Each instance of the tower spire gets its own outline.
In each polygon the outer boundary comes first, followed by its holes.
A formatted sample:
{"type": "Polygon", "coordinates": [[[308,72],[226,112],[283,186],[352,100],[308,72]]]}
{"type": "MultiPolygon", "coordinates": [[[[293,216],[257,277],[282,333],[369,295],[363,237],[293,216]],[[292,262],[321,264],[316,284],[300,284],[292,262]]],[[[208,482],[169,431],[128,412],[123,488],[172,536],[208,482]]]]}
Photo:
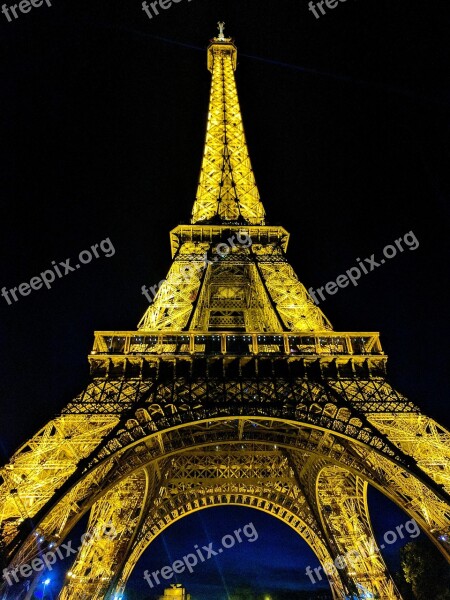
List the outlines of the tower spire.
{"type": "Polygon", "coordinates": [[[208,50],[208,68],[212,74],[212,79],[205,145],[197,194],[192,213],[192,223],[230,223],[254,225],[264,225],[265,212],[261,201],[251,165],[244,130],[234,74],[237,64],[237,49],[231,37],[225,37],[224,32],[225,22],[218,21],[219,35],[211,40],[208,50]]]}
{"type": "Polygon", "coordinates": [[[218,40],[223,41],[225,41],[224,32],[225,23],[219,21],[217,25],[218,25],[219,33],[218,40]]]}
{"type": "Polygon", "coordinates": [[[314,303],[285,257],[289,235],[283,227],[266,225],[264,208],[260,199],[250,161],[243,127],[234,74],[237,62],[237,49],[232,39],[224,34],[225,23],[220,21],[218,25],[219,35],[211,40],[208,50],[208,68],[212,74],[212,82],[205,147],[196,201],[194,205],[191,224],[180,225],[171,231],[171,241],[173,262],[166,279],[162,281],[154,300],[139,323],[138,329],[148,331],[225,331],[248,332],[326,331],[333,328],[322,312],[314,303]]]}

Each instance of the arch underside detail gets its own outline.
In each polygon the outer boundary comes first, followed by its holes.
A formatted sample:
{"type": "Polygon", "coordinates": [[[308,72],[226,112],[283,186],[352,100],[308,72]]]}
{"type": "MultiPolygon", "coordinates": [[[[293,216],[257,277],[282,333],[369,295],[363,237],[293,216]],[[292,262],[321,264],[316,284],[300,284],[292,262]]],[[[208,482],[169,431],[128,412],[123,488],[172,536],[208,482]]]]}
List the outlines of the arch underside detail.
{"type": "MultiPolygon", "coordinates": [[[[257,381],[240,379],[235,381],[177,379],[169,381],[94,381],[67,409],[18,452],[4,470],[3,497],[3,515],[9,511],[9,518],[4,520],[13,566],[29,561],[37,552],[35,539],[30,536],[11,542],[19,524],[25,521],[24,515],[34,517],[43,536],[57,543],[63,541],[78,520],[117,485],[142,469],[151,483],[164,464],[179,455],[215,445],[225,447],[238,443],[244,446],[247,456],[263,448],[276,446],[289,454],[303,473],[309,469],[302,464],[321,459],[377,487],[412,516],[439,546],[438,537],[449,530],[449,508],[445,498],[444,486],[448,487],[448,446],[449,434],[381,380],[363,382],[262,379],[257,381]],[[60,468],[58,481],[50,469],[40,471],[40,488],[31,490],[20,475],[40,466],[44,456],[57,462],[64,458],[66,480],[62,481],[60,468]],[[431,444],[441,460],[439,464],[423,457],[426,444],[431,444]],[[391,413],[395,404],[398,413],[391,413]],[[9,494],[4,493],[9,482],[9,494]]],[[[313,507],[315,498],[312,493],[307,500],[313,507]]],[[[332,555],[337,553],[337,547],[327,549],[332,555]]],[[[315,517],[321,518],[317,507],[315,517]]],[[[322,535],[332,539],[332,533],[322,535]]]]}
{"type": "MultiPolygon", "coordinates": [[[[147,516],[141,524],[120,576],[97,590],[98,595],[93,596],[95,581],[90,588],[90,598],[101,598],[108,594],[121,594],[130,574],[143,552],[158,535],[177,520],[202,509],[222,505],[240,505],[255,508],[277,517],[294,529],[310,546],[321,561],[331,560],[326,543],[301,491],[296,484],[294,475],[284,451],[265,448],[251,452],[252,457],[239,445],[192,450],[188,453],[182,453],[163,462],[160,469],[161,476],[155,485],[146,505],[147,516]]],[[[61,599],[79,598],[86,586],[86,579],[79,576],[76,564],[72,570],[77,576],[70,579],[61,599]]],[[[343,587],[337,572],[330,575],[330,582],[336,598],[342,597],[343,587]]],[[[80,570],[85,566],[80,561],[80,570]]],[[[114,561],[114,555],[108,559],[114,561]]]]}
{"type": "MultiPolygon", "coordinates": [[[[88,563],[85,557],[79,559],[72,569],[72,573],[59,599],[68,600],[78,598],[95,599],[122,594],[129,576],[143,552],[156,537],[174,522],[196,511],[219,505],[241,505],[261,510],[278,518],[295,530],[309,545],[326,571],[322,573],[323,579],[328,578],[334,598],[342,598],[354,589],[376,592],[382,600],[396,600],[400,598],[383,562],[379,548],[375,545],[368,514],[366,498],[367,485],[351,473],[323,459],[315,458],[316,469],[309,469],[310,474],[317,471],[322,479],[326,468],[334,470],[334,482],[338,476],[346,488],[347,498],[359,509],[352,517],[353,537],[345,530],[327,531],[320,522],[308,497],[300,485],[300,464],[305,465],[315,457],[302,455],[273,446],[259,447],[250,451],[240,443],[226,446],[218,445],[181,453],[162,462],[158,471],[152,471],[155,484],[146,504],[146,518],[142,520],[128,555],[122,558],[124,568],[110,579],[99,569],[97,579],[84,576],[88,563]],[[356,547],[362,552],[357,562],[352,561],[350,575],[347,565],[342,573],[333,564],[333,557],[347,553],[356,547]],[[363,539],[369,551],[364,553],[360,550],[363,539]]],[[[110,492],[95,505],[104,505],[109,516],[112,500],[110,492]]],[[[112,551],[105,562],[109,565],[117,564],[117,552],[112,551]]],[[[91,564],[98,564],[97,549],[92,548],[91,564]]],[[[340,523],[342,510],[334,515],[340,523]]],[[[122,515],[118,520],[119,528],[123,521],[122,515]]],[[[299,574],[299,578],[307,579],[305,574],[299,574]]],[[[321,502],[315,502],[316,507],[322,507],[321,502]]],[[[99,518],[92,520],[93,527],[99,518]]]]}

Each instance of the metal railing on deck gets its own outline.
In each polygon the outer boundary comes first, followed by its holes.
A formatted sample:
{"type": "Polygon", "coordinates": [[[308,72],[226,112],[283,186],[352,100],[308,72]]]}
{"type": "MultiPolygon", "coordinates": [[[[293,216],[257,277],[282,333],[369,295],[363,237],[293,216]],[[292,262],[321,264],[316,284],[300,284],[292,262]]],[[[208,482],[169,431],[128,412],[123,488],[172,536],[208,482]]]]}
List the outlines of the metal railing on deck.
{"type": "Polygon", "coordinates": [[[95,341],[91,355],[142,355],[153,354],[220,355],[288,355],[292,356],[329,355],[383,355],[378,333],[340,333],[336,332],[292,333],[240,333],[226,332],[222,333],[206,332],[95,332],[95,341]]]}

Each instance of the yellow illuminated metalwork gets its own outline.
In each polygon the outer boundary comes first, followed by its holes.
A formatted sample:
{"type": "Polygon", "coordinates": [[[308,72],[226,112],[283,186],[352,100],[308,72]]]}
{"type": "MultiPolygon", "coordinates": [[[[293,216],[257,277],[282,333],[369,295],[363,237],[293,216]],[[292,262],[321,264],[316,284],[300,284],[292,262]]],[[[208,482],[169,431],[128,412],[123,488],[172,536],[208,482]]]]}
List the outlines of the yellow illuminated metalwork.
{"type": "Polygon", "coordinates": [[[213,220],[233,222],[241,221],[246,224],[264,225],[264,209],[260,199],[251,165],[246,142],[234,75],[237,51],[235,46],[230,38],[215,39],[208,49],[208,67],[212,73],[212,82],[204,153],[197,194],[192,215],[192,223],[206,223],[213,220]]]}
{"type": "Polygon", "coordinates": [[[175,521],[195,511],[218,505],[243,505],[267,512],[291,526],[313,549],[327,573],[334,600],[341,599],[359,585],[382,600],[401,599],[374,540],[367,503],[367,485],[373,485],[407,512],[446,556],[450,556],[445,536],[450,533],[450,434],[386,382],[386,356],[377,332],[336,332],[308,295],[286,258],[289,235],[283,227],[267,226],[247,150],[234,77],[238,53],[232,40],[223,35],[223,25],[208,49],[208,67],[213,77],[202,170],[191,223],[177,226],[170,234],[173,263],[166,278],[135,331],[96,332],[90,361],[91,379],[85,390],[19,450],[0,471],[1,548],[12,569],[30,561],[51,545],[61,545],[82,516],[89,512],[88,534],[109,522],[117,533],[114,540],[86,538],[58,598],[62,600],[99,600],[121,595],[136,562],[156,536],[175,521]],[[356,550],[363,545],[368,551],[348,568],[334,571],[328,565],[339,556],[356,550]],[[252,240],[245,244],[230,243],[230,239],[252,240]]]}

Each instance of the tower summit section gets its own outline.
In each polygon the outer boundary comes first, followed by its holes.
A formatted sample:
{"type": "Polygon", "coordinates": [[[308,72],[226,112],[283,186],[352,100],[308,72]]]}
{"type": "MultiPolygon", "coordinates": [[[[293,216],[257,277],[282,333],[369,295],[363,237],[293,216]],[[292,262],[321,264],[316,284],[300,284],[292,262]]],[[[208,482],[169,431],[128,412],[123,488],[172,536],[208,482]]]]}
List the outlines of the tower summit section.
{"type": "Polygon", "coordinates": [[[221,30],[219,36],[211,40],[207,53],[208,59],[208,68],[212,74],[211,88],[205,145],[196,200],[192,212],[192,224],[214,222],[253,225],[264,225],[265,213],[259,194],[251,164],[246,141],[234,74],[237,66],[237,49],[232,39],[224,36],[223,29],[224,23],[220,23],[221,30]]]}
{"type": "MultiPolygon", "coordinates": [[[[202,331],[205,335],[215,332],[233,332],[237,334],[331,331],[331,325],[314,303],[289,264],[285,254],[289,238],[288,232],[282,227],[266,225],[265,212],[256,183],[250,160],[236,86],[237,49],[232,38],[224,36],[224,22],[219,22],[219,36],[212,39],[207,51],[207,65],[212,76],[205,142],[198,187],[190,224],[177,226],[171,233],[171,242],[173,263],[153,302],[138,325],[141,331],[202,331]]],[[[285,343],[280,337],[281,346],[285,343]]]]}

